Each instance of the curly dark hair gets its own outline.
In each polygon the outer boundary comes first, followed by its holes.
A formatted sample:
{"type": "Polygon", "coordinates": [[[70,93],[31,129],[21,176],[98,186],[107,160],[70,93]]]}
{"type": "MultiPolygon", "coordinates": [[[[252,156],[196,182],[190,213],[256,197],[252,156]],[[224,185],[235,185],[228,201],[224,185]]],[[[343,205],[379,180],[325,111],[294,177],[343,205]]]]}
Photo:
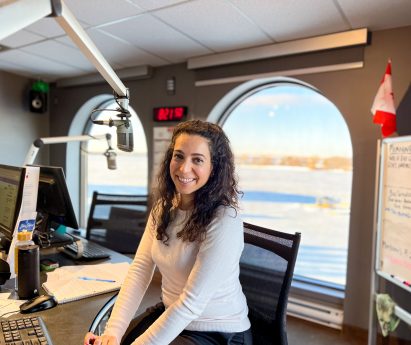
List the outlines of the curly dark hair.
{"type": "Polygon", "coordinates": [[[219,206],[228,206],[238,210],[238,201],[239,195],[244,193],[239,191],[237,177],[235,173],[234,157],[230,147],[229,140],[221,128],[215,124],[198,120],[191,120],[179,124],[175,127],[170,144],[165,154],[165,158],[162,164],[157,178],[158,184],[153,211],[153,220],[157,230],[156,238],[167,244],[169,237],[167,233],[167,228],[173,217],[172,211],[177,193],[176,189],[171,177],[169,168],[173,155],[174,148],[176,140],[180,134],[198,135],[208,140],[211,158],[212,170],[210,177],[206,184],[194,193],[194,207],[191,214],[184,227],[181,231],[177,233],[177,237],[183,240],[192,242],[197,241],[201,242],[205,239],[207,228],[213,219],[219,206]]]}

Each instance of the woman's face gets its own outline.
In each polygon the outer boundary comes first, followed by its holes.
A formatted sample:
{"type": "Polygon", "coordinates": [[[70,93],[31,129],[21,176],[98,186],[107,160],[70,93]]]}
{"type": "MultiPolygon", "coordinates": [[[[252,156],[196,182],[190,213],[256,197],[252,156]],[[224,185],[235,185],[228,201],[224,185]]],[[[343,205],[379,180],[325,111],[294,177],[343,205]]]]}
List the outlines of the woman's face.
{"type": "Polygon", "coordinates": [[[209,143],[207,139],[201,136],[182,133],[176,139],[172,158],[170,164],[170,174],[175,186],[177,192],[181,194],[181,203],[180,207],[191,207],[195,192],[206,184],[211,174],[212,169],[211,158],[209,147],[209,143]]]}

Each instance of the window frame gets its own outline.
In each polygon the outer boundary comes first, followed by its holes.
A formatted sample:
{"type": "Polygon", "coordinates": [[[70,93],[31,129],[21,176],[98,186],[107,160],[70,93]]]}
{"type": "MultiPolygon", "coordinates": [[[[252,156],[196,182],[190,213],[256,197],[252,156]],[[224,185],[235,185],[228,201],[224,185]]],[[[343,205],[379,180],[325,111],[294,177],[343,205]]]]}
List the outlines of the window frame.
{"type": "MultiPolygon", "coordinates": [[[[280,86],[298,86],[307,88],[323,96],[328,99],[320,90],[309,84],[293,78],[283,77],[274,77],[272,78],[258,79],[249,81],[242,84],[233,89],[224,96],[214,107],[208,116],[207,121],[214,122],[222,127],[237,106],[246,99],[266,88],[280,86]]],[[[290,296],[312,301],[317,303],[324,304],[343,310],[343,306],[345,295],[345,290],[346,286],[302,276],[294,274],[290,292],[290,296]]],[[[349,245],[348,240],[347,262],[348,267],[349,245]]]]}

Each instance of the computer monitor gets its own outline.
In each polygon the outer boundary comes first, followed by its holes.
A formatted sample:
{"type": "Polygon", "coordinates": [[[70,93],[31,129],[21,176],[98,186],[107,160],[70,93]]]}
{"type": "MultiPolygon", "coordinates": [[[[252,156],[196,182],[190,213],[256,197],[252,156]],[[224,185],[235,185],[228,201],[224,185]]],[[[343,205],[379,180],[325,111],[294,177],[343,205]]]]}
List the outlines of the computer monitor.
{"type": "MultiPolygon", "coordinates": [[[[37,204],[36,210],[37,214],[35,234],[35,240],[42,246],[53,246],[72,242],[72,238],[66,235],[56,236],[50,235],[59,225],[63,225],[73,228],[78,229],[78,223],[72,205],[65,179],[64,173],[62,167],[38,166],[40,169],[37,204]]],[[[0,165],[0,238],[2,247],[7,253],[13,237],[15,226],[22,201],[25,168],[4,165],[0,165]]]]}
{"type": "Polygon", "coordinates": [[[38,214],[37,219],[38,228],[37,231],[42,232],[49,232],[56,229],[59,225],[64,225],[73,228],[78,229],[78,225],[69,194],[65,179],[64,173],[62,167],[40,166],[40,172],[37,203],[37,210],[38,214]]]}
{"type": "Polygon", "coordinates": [[[5,165],[0,165],[0,228],[1,244],[7,246],[6,244],[11,242],[13,235],[16,220],[20,209],[22,188],[23,184],[23,177],[24,169],[17,167],[5,165]]]}

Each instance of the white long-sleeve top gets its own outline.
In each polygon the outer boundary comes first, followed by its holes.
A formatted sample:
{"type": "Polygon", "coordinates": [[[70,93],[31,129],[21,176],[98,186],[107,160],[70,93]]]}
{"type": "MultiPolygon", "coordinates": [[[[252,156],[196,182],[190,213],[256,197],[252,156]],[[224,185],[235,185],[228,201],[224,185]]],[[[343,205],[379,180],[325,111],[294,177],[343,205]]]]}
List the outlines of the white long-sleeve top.
{"type": "Polygon", "coordinates": [[[162,274],[162,300],[167,309],[143,334],[134,341],[132,345],[167,345],[184,330],[231,332],[241,332],[250,328],[247,304],[239,280],[239,260],[244,246],[242,220],[234,209],[227,207],[220,207],[215,218],[208,227],[204,242],[184,242],[175,236],[183,227],[189,212],[176,209],[175,219],[169,224],[167,231],[170,237],[167,245],[156,239],[156,233],[150,216],[143,236],[136,254],[120,292],[104,334],[115,336],[119,343],[138,307],[152,278],[156,264],[162,274]]]}

